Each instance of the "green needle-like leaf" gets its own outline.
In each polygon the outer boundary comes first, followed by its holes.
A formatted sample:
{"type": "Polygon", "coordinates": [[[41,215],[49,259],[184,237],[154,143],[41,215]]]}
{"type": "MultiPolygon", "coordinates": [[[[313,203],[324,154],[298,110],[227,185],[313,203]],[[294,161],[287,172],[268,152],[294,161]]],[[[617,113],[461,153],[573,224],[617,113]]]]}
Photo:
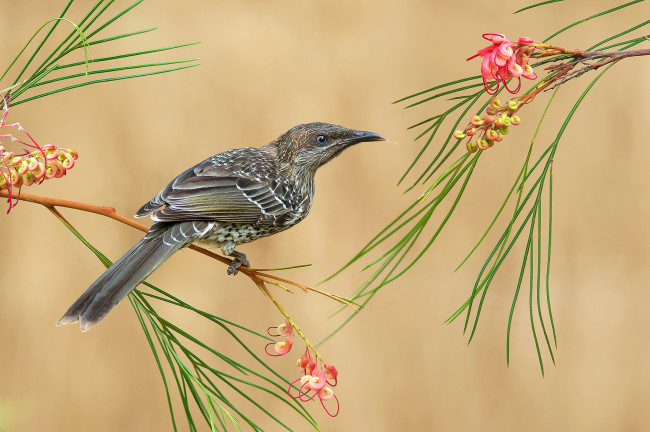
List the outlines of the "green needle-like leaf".
{"type": "Polygon", "coordinates": [[[588,48],[586,51],[591,51],[596,49],[608,42],[609,42],[647,25],[650,24],[650,20],[647,20],[642,23],[635,26],[617,34],[607,38],[588,48]]]}
{"type": "Polygon", "coordinates": [[[70,0],[65,7],[58,19],[51,20],[39,28],[32,38],[28,41],[28,45],[36,35],[42,29],[51,22],[54,22],[51,28],[32,54],[21,71],[19,73],[13,83],[13,85],[17,83],[36,56],[45,43],[49,38],[60,22],[63,18],[69,8],[72,4],[74,0],[70,0]]]}
{"type": "MultiPolygon", "coordinates": [[[[540,293],[542,266],[542,227],[541,229],[542,221],[542,206],[538,206],[538,222],[537,226],[538,230],[537,243],[538,248],[537,252],[537,256],[536,289],[536,296],[537,314],[544,336],[551,359],[555,366],[555,360],[552,347],[548,336],[542,312],[540,298],[540,293]]],[[[549,267],[549,263],[547,261],[547,268],[549,267]]]]}
{"type": "Polygon", "coordinates": [[[498,219],[510,198],[513,192],[517,186],[521,187],[525,182],[528,176],[533,170],[529,171],[528,174],[520,184],[519,181],[522,174],[526,171],[536,137],[539,132],[541,125],[552,102],[555,96],[556,92],[554,92],[549,100],[539,121],[535,132],[532,139],[523,165],[509,192],[506,196],[500,208],[484,233],[477,243],[463,260],[456,268],[454,272],[458,271],[462,266],[473,254],[487,236],[498,219]]]}
{"type": "MultiPolygon", "coordinates": [[[[128,296],[144,332],[162,378],[167,397],[173,428],[177,430],[171,394],[166,376],[157,348],[151,336],[151,330],[156,336],[156,341],[167,362],[176,384],[190,430],[198,430],[192,411],[192,403],[198,408],[204,420],[212,430],[227,430],[226,418],[237,430],[241,430],[240,419],[256,430],[263,429],[249,417],[244,410],[219,388],[218,382],[237,394],[286,430],[293,430],[288,424],[258,402],[250,391],[252,389],[271,395],[282,401],[310,424],[313,428],[318,429],[316,422],[303,405],[289,397],[286,392],[289,382],[272,369],[248,347],[246,343],[234,333],[233,329],[241,329],[267,343],[270,338],[239,325],[196,308],[169,294],[157,287],[145,282],[145,284],[155,290],[158,294],[147,293],[135,290],[128,296]],[[257,362],[272,374],[264,374],[244,365],[197,338],[177,325],[158,314],[147,298],[151,298],[164,301],[192,311],[218,325],[234,338],[251,356],[257,362]],[[200,356],[198,352],[210,354],[232,369],[234,373],[227,373],[210,364],[200,356]],[[219,379],[214,381],[211,375],[219,379]],[[257,378],[260,382],[251,381],[257,378]]],[[[64,219],[56,213],[63,224],[106,265],[111,265],[110,261],[93,246],[73,227],[64,219]]]]}
{"type": "Polygon", "coordinates": [[[481,87],[483,87],[483,82],[474,84],[438,93],[434,95],[421,100],[417,102],[410,104],[404,108],[411,108],[426,102],[451,94],[461,91],[481,87]]]}
{"type": "Polygon", "coordinates": [[[399,103],[408,99],[419,96],[426,93],[450,86],[460,83],[478,79],[481,79],[481,75],[469,77],[457,80],[451,81],[441,85],[435,86],[429,89],[422,91],[416,93],[400,99],[393,102],[393,104],[399,103]]]}
{"type": "Polygon", "coordinates": [[[141,64],[124,67],[113,68],[94,70],[87,73],[85,72],[63,76],[39,82],[31,86],[32,88],[56,82],[74,78],[99,74],[123,71],[128,70],[161,66],[186,63],[197,61],[198,58],[191,59],[156,63],[141,64]]]}
{"type": "Polygon", "coordinates": [[[595,18],[600,17],[605,15],[633,5],[644,1],[646,0],[634,0],[624,4],[590,16],[572,23],[565,27],[557,31],[550,36],[543,40],[543,44],[562,33],[578,25],[595,18]]]}
{"type": "Polygon", "coordinates": [[[76,28],[72,30],[66,38],[53,50],[50,53],[36,69],[38,71],[44,69],[48,63],[61,49],[65,43],[72,39],[74,41],[78,40],[82,35],[84,40],[88,40],[82,33],[86,30],[82,28],[86,21],[103,1],[104,0],[100,0],[82,19],[78,24],[76,28]]]}
{"type": "Polygon", "coordinates": [[[560,2],[565,0],[549,0],[545,1],[528,6],[524,7],[512,13],[515,14],[528,10],[541,6],[543,6],[548,4],[560,2]]]}
{"type": "Polygon", "coordinates": [[[650,41],[650,34],[635,38],[635,39],[619,42],[615,44],[610,45],[600,48],[603,50],[608,50],[612,48],[623,46],[620,50],[625,50],[630,48],[636,45],[646,41],[650,41]]]}
{"type": "MultiPolygon", "coordinates": [[[[12,106],[87,85],[160,74],[198,65],[198,63],[180,67],[169,68],[165,66],[194,62],[198,59],[172,60],[134,64],[122,64],[97,70],[89,70],[90,66],[96,63],[116,61],[138,56],[159,53],[195,44],[196,42],[176,45],[91,59],[87,51],[88,47],[112,42],[147,33],[156,29],[151,28],[123,33],[94,40],[90,40],[135,8],[142,0],[136,1],[102,21],[98,20],[107,13],[114,1],[99,0],[93,5],[77,24],[64,16],[74,1],[70,0],[58,18],[54,18],[43,25],[41,29],[49,28],[45,36],[31,54],[22,69],[16,76],[10,93],[12,106]],[[74,29],[58,42],[55,48],[48,53],[41,54],[46,43],[56,38],[56,30],[60,21],[67,21],[73,25],[74,29]],[[23,95],[33,87],[59,82],[78,81],[78,82],[28,97],[23,95]],[[86,71],[65,74],[51,79],[50,74],[56,71],[77,66],[84,66],[86,71]],[[64,63],[60,61],[75,51],[83,48],[84,54],[83,61],[64,63]],[[87,75],[113,73],[119,75],[102,79],[88,80],[87,75]],[[141,74],[128,74],[124,72],[138,68],[151,68],[156,70],[141,74]],[[43,57],[34,69],[33,65],[38,57],[43,57]],[[23,79],[24,74],[27,78],[23,79]]],[[[39,34],[40,28],[11,63],[0,79],[4,78],[15,63],[24,53],[28,45],[39,34]]]]}
{"type": "Polygon", "coordinates": [[[552,201],[553,178],[552,159],[549,171],[549,187],[548,210],[549,218],[548,227],[547,256],[546,279],[545,277],[546,285],[546,294],[549,318],[552,329],[555,348],[557,348],[557,336],[552,313],[550,297],[550,274],[551,252],[551,243],[552,221],[552,201]]]}
{"type": "MultiPolygon", "coordinates": [[[[433,140],[447,124],[452,115],[456,116],[446,137],[423,170],[404,192],[420,188],[417,199],[379,232],[350,260],[330,278],[372,252],[377,254],[363,269],[374,269],[367,280],[348,297],[352,300],[364,299],[360,304],[364,307],[381,288],[393,282],[416,264],[424,256],[448,221],[467,187],[478,157],[470,158],[458,140],[450,144],[455,129],[467,119],[467,115],[477,103],[477,115],[481,116],[489,104],[481,84],[471,82],[482,78],[478,76],[451,81],[400,99],[395,103],[421,97],[406,108],[437,101],[446,96],[448,107],[408,128],[421,128],[414,141],[426,137],[414,159],[407,168],[397,184],[402,184],[426,155],[433,140]],[[455,185],[461,179],[461,187],[455,190],[450,209],[437,224],[424,246],[416,248],[417,242],[427,232],[426,227],[434,220],[433,215],[440,204],[447,199],[455,185]],[[477,88],[481,91],[465,94],[477,88]]],[[[525,249],[509,315],[505,357],[510,361],[510,337],[515,308],[524,278],[528,271],[528,311],[532,334],[542,374],[545,372],[539,338],[543,335],[551,360],[555,363],[553,346],[557,347],[557,337],[551,309],[550,292],[552,161],[568,124],[584,97],[603,72],[590,85],[570,111],[552,143],[539,154],[533,152],[533,145],[559,86],[551,85],[554,90],[540,118],[523,163],[497,212],[478,241],[456,269],[464,265],[487,238],[515,193],[517,198],[509,221],[481,267],[468,298],[445,322],[450,323],[462,313],[466,314],[463,332],[469,331],[468,344],[475,335],[487,293],[496,275],[521,238],[527,233],[525,249]],[[546,297],[548,321],[543,312],[541,271],[546,271],[546,297]],[[549,188],[548,203],[549,213],[547,222],[542,219],[545,194],[541,194],[548,183],[549,188]],[[547,251],[543,251],[542,222],[548,225],[547,251]],[[553,345],[550,340],[547,322],[553,333],[553,345]]],[[[539,88],[556,79],[563,83],[560,64],[576,60],[571,54],[561,54],[536,60],[531,66],[538,68],[552,64],[556,68],[548,70],[537,84],[525,91],[518,99],[527,103],[539,94],[539,88]]],[[[645,36],[622,42],[615,41],[647,25],[649,20],[600,41],[590,49],[599,48],[610,42],[609,48],[626,49],[649,39],[645,36]]],[[[553,37],[588,20],[603,16],[642,1],[638,0],[610,9],[574,23],[555,33],[553,37]]],[[[545,1],[521,9],[516,13],[555,2],[545,1]]],[[[353,318],[351,314],[326,340],[353,318]]]]}
{"type": "Polygon", "coordinates": [[[153,354],[163,382],[171,418],[172,424],[174,431],[177,431],[176,423],[171,396],[165,373],[157,351],[152,339],[149,331],[142,316],[142,312],[137,306],[132,297],[129,297],[129,301],[134,309],[142,328],[148,343],[153,354]]]}
{"type": "Polygon", "coordinates": [[[165,73],[185,69],[192,67],[198,66],[198,64],[194,64],[185,66],[161,70],[146,73],[126,75],[124,76],[107,78],[88,81],[60,88],[52,91],[46,92],[27,98],[12,103],[12,105],[16,105],[37,99],[68,90],[94,84],[121,80],[139,77],[143,77],[165,73]]]}

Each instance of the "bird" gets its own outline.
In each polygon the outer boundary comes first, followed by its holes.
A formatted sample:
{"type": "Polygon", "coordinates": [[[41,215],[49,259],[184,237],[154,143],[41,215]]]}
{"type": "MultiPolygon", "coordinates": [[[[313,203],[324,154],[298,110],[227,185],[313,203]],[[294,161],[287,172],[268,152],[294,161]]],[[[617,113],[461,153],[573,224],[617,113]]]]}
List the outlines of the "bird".
{"type": "Polygon", "coordinates": [[[57,326],[79,322],[81,331],[85,332],[102,320],[116,305],[177,251],[192,244],[212,248],[220,248],[223,254],[233,258],[226,274],[236,275],[240,266],[251,267],[245,254],[236,250],[237,246],[287,230],[303,220],[311,209],[315,190],[314,179],[316,171],[348,148],[361,142],[384,141],[385,137],[373,132],[359,131],[332,124],[317,122],[297,125],[264,146],[231,149],[210,157],[184,171],[137,211],[136,217],[150,216],[154,222],[146,235],[109,268],[80,296],[57,322],[57,326]]]}

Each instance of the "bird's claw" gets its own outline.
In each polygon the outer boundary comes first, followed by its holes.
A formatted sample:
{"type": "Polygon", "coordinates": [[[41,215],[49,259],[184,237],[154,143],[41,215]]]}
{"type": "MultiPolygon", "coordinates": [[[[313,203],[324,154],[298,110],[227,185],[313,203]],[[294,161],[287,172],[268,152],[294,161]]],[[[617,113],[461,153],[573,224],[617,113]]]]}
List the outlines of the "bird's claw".
{"type": "Polygon", "coordinates": [[[228,267],[227,272],[228,275],[235,275],[237,274],[239,270],[237,269],[241,266],[245,267],[250,268],[250,266],[249,262],[245,257],[235,256],[230,266],[228,267]]]}

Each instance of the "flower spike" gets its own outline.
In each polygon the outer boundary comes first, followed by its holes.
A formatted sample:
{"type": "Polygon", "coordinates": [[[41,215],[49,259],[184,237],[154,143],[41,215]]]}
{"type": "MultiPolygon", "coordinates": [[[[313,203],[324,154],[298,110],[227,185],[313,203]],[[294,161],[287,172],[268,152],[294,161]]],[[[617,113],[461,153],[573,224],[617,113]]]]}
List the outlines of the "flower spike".
{"type": "Polygon", "coordinates": [[[300,371],[303,375],[290,383],[287,393],[292,399],[297,399],[303,402],[308,402],[317,397],[327,414],[333,417],[339,414],[340,404],[332,389],[337,384],[338,370],[332,365],[328,365],[315,349],[305,338],[298,327],[294,327],[287,314],[285,322],[275,327],[270,327],[266,330],[271,337],[286,337],[286,341],[270,342],[265,347],[265,351],[268,355],[276,357],[281,356],[289,352],[291,348],[294,329],[307,345],[303,354],[296,363],[300,371]],[[331,413],[323,403],[333,398],[336,402],[336,413],[331,413]],[[293,389],[297,389],[297,394],[292,394],[293,389]],[[275,353],[269,351],[273,345],[275,353]],[[314,355],[312,358],[312,350],[314,355]]]}
{"type": "Polygon", "coordinates": [[[7,213],[16,205],[12,198],[13,190],[17,189],[19,195],[22,186],[29,186],[42,183],[46,179],[61,178],[73,167],[78,156],[77,152],[70,149],[60,148],[52,144],[40,146],[19,123],[7,124],[6,119],[9,112],[9,98],[0,93],[0,106],[5,110],[0,119],[0,131],[4,128],[14,128],[26,135],[27,139],[22,140],[11,134],[0,134],[0,138],[10,139],[34,150],[17,155],[7,150],[0,141],[0,190],[6,189],[9,193],[9,207],[7,213]]]}
{"type": "Polygon", "coordinates": [[[521,87],[521,77],[529,79],[536,79],[537,77],[527,63],[529,56],[535,49],[533,40],[529,38],[520,38],[516,43],[501,34],[485,33],[482,37],[493,44],[479,50],[475,55],[466,60],[470,60],[476,57],[483,57],[481,65],[481,73],[485,90],[488,94],[495,95],[500,87],[502,82],[506,90],[513,94],[517,93],[521,87]],[[507,83],[512,79],[516,79],[518,84],[514,90],[509,87],[507,83]],[[496,80],[496,86],[492,88],[489,84],[490,80],[496,80]]]}

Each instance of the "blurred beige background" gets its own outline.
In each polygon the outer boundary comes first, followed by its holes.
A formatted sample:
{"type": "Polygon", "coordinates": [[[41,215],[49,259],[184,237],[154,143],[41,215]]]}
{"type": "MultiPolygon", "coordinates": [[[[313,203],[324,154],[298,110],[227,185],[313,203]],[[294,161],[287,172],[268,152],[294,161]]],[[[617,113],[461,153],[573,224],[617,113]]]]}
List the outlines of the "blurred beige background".
{"type": "MultiPolygon", "coordinates": [[[[66,178],[23,191],[112,207],[128,217],[180,171],[208,156],[233,147],[263,145],[293,125],[311,121],[325,121],[380,133],[399,143],[366,143],[351,150],[318,173],[316,201],[310,217],[292,230],[241,248],[258,268],[310,263],[314,266],[282,274],[295,280],[314,285],[342,265],[412,199],[394,185],[421,146],[406,127],[438,112],[441,105],[429,104],[408,111],[390,101],[460,76],[478,73],[479,61],[465,62],[483,43],[481,33],[491,31],[540,39],[566,24],[617,5],[618,1],[569,1],[519,15],[510,14],[518,5],[480,1],[460,2],[343,0],[314,2],[200,1],[146,1],[103,35],[159,25],[158,31],[92,51],[94,56],[199,40],[204,42],[154,59],[201,58],[201,67],[155,77],[87,87],[15,107],[10,114],[40,141],[78,149],[81,158],[66,178]]],[[[384,291],[321,352],[339,369],[340,416],[330,420],[314,401],[312,411],[325,431],[440,431],[650,430],[650,372],[650,267],[650,207],[647,196],[647,124],[650,113],[650,58],[625,60],[607,73],[587,97],[563,139],[555,161],[552,297],[558,336],[557,367],[553,367],[545,352],[546,376],[541,378],[527,314],[527,294],[522,293],[514,322],[510,368],[504,363],[507,315],[518,272],[518,254],[505,266],[491,289],[475,341],[467,348],[460,322],[447,327],[441,323],[465,299],[481,262],[480,256],[455,275],[452,271],[484,230],[519,168],[547,94],[522,112],[523,125],[482,159],[471,187],[443,235],[418,266],[384,291]]],[[[46,209],[23,202],[7,216],[3,202],[0,226],[4,249],[0,261],[0,431],[171,430],[162,383],[136,317],[127,302],[120,305],[96,328],[84,335],[75,327],[55,328],[56,320],[102,271],[102,266],[46,209]]],[[[227,277],[224,265],[184,250],[159,269],[149,280],[208,311],[260,331],[282,320],[272,305],[245,277],[227,277]]],[[[63,2],[2,0],[0,54],[6,65],[41,22],[58,14],[63,2]]],[[[94,215],[63,209],[70,221],[110,258],[118,259],[142,234],[116,222],[94,215]]],[[[650,10],[642,3],[613,16],[594,20],[556,39],[558,45],[584,48],[643,21],[650,10]]],[[[274,292],[315,343],[340,321],[327,319],[332,303],[313,294],[274,292]]],[[[546,148],[587,79],[562,87],[537,142],[546,148]]],[[[322,288],[348,295],[366,276],[356,265],[322,288]]],[[[215,326],[189,320],[186,326],[219,348],[231,343],[215,326]]],[[[269,361],[287,376],[296,375],[293,357],[269,361]]],[[[269,400],[269,406],[301,430],[309,430],[286,409],[269,400]]],[[[69,14],[74,20],[90,2],[80,1],[69,14]]],[[[261,426],[278,431],[277,425],[261,417],[261,426]]]]}

